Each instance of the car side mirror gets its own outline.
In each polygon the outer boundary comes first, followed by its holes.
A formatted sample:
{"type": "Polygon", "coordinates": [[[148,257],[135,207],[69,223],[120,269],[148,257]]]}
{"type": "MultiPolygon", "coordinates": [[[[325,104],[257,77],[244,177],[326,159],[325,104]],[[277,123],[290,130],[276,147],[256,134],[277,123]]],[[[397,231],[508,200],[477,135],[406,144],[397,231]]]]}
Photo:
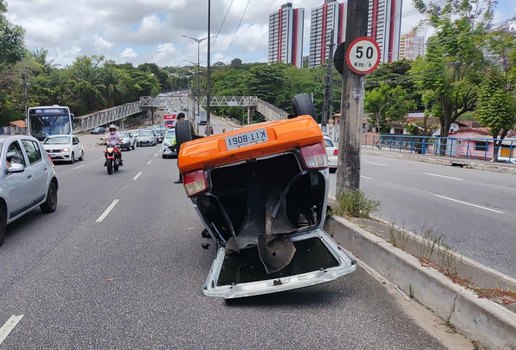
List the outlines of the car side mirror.
{"type": "Polygon", "coordinates": [[[8,173],[18,173],[23,172],[25,168],[23,164],[15,163],[11,163],[10,167],[7,169],[8,173]]]}

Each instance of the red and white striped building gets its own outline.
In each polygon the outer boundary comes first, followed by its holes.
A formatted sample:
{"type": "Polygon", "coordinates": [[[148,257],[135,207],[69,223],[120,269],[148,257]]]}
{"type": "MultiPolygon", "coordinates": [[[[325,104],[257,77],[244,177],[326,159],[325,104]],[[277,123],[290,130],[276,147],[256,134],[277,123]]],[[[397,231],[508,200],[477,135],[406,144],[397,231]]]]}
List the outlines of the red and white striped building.
{"type": "Polygon", "coordinates": [[[292,3],[286,3],[277,11],[270,14],[269,21],[268,62],[280,62],[289,63],[302,68],[304,17],[304,8],[293,8],[292,3]]]}
{"type": "Polygon", "coordinates": [[[383,63],[397,61],[399,58],[399,51],[401,28],[402,6],[402,0],[369,0],[369,11],[368,32],[367,36],[376,40],[380,47],[382,60],[383,63]]]}

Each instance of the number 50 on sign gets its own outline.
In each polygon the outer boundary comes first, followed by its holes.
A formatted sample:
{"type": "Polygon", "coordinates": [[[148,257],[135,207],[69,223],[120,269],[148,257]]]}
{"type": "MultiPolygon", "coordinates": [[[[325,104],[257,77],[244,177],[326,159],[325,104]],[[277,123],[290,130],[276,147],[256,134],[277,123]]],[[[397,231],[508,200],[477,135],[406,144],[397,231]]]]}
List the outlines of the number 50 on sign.
{"type": "Polygon", "coordinates": [[[363,75],[372,73],[376,69],[380,62],[380,50],[378,44],[372,39],[368,37],[359,37],[351,42],[346,51],[346,61],[350,70],[357,74],[363,75]]]}

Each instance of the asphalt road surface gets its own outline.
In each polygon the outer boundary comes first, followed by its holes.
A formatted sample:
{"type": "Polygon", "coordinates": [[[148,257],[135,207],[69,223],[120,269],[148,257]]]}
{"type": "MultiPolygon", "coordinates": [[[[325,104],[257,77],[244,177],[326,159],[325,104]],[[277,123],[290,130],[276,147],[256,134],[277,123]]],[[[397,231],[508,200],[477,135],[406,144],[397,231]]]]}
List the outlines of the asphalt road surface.
{"type": "MultiPolygon", "coordinates": [[[[204,297],[201,290],[215,254],[213,245],[207,250],[201,249],[200,222],[181,185],[172,184],[177,177],[176,160],[159,158],[159,147],[138,148],[124,154],[125,163],[119,172],[109,177],[103,164],[101,147],[92,148],[94,137],[87,136],[81,139],[88,144],[85,161],[56,167],[60,182],[58,210],[46,216],[36,210],[21,220],[9,226],[5,243],[0,249],[0,349],[254,349],[259,348],[292,349],[423,349],[469,348],[463,337],[453,346],[442,339],[452,336],[444,332],[435,332],[441,325],[429,316],[422,316],[423,322],[416,322],[404,310],[403,297],[360,268],[354,273],[327,284],[285,293],[245,299],[229,304],[220,299],[204,297]]],[[[406,302],[416,308],[417,302],[406,302]]]]}
{"type": "MultiPolygon", "coordinates": [[[[381,201],[381,209],[377,215],[386,220],[398,224],[418,234],[430,229],[436,234],[444,234],[449,245],[464,255],[488,266],[516,278],[516,175],[452,167],[407,160],[366,155],[362,155],[361,168],[361,188],[372,197],[381,201]]],[[[336,175],[331,175],[331,193],[335,193],[336,175]]]]}

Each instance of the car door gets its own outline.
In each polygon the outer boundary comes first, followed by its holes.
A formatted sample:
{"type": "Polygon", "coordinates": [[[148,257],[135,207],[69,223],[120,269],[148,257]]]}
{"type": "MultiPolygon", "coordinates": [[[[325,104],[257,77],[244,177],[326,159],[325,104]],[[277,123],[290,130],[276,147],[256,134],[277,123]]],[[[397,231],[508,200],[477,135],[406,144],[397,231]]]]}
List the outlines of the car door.
{"type": "Polygon", "coordinates": [[[72,137],[72,145],[73,153],[75,154],[75,158],[77,159],[82,156],[81,155],[82,147],[80,143],[78,138],[76,136],[72,137]]]}
{"type": "Polygon", "coordinates": [[[33,203],[36,204],[44,200],[47,190],[47,182],[49,166],[43,159],[43,155],[42,151],[44,152],[42,147],[38,141],[27,139],[22,139],[22,145],[26,153],[29,164],[28,163],[28,168],[30,168],[32,174],[33,198],[33,203]]]}
{"type": "Polygon", "coordinates": [[[25,211],[32,206],[33,181],[32,170],[26,165],[28,164],[21,146],[17,140],[15,140],[5,146],[6,151],[2,156],[2,163],[7,167],[7,163],[14,164],[22,164],[25,168],[22,172],[16,173],[5,173],[1,183],[8,209],[8,220],[11,219],[25,211]]]}

